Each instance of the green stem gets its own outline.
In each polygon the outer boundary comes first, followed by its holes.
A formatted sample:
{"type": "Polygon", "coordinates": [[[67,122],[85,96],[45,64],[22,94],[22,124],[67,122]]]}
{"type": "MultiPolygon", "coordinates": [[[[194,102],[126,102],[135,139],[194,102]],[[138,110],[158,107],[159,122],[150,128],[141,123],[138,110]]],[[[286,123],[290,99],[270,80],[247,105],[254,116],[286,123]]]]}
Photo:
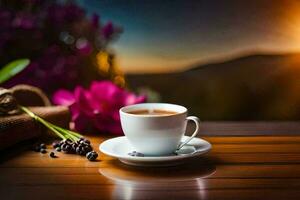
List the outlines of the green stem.
{"type": "Polygon", "coordinates": [[[30,116],[37,121],[41,123],[52,131],[58,136],[63,139],[71,139],[72,141],[76,141],[83,136],[73,131],[68,130],[55,125],[43,119],[32,112],[27,108],[22,106],[20,106],[21,110],[22,110],[30,116]]]}
{"type": "Polygon", "coordinates": [[[37,120],[48,128],[58,136],[63,139],[66,139],[67,138],[66,135],[61,134],[61,133],[54,128],[53,128],[52,124],[46,121],[39,117],[35,119],[37,120]]]}
{"type": "Polygon", "coordinates": [[[53,125],[54,128],[67,136],[68,136],[68,138],[75,142],[79,139],[79,138],[73,135],[66,129],[53,125]]]}
{"type": "Polygon", "coordinates": [[[82,135],[76,132],[62,128],[55,125],[53,125],[55,128],[61,131],[67,132],[67,133],[72,135],[76,137],[78,139],[79,139],[84,136],[82,136],[82,135]]]}
{"type": "Polygon", "coordinates": [[[63,139],[67,139],[67,137],[66,136],[62,134],[53,127],[54,125],[48,122],[36,115],[28,109],[26,107],[20,106],[21,110],[22,110],[30,116],[37,121],[38,121],[48,128],[52,131],[58,136],[63,139]]]}

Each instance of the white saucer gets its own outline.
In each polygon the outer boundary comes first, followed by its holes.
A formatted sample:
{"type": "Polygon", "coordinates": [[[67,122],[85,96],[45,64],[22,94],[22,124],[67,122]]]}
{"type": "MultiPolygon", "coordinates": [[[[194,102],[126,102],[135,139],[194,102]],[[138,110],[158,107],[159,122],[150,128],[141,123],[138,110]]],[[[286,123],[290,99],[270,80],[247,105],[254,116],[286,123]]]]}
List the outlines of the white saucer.
{"type": "MultiPolygon", "coordinates": [[[[107,140],[100,144],[99,149],[102,152],[107,155],[117,158],[122,162],[129,165],[140,166],[171,166],[180,164],[186,161],[190,158],[198,156],[207,153],[211,148],[211,144],[203,139],[198,138],[194,138],[178,152],[177,151],[178,155],[162,156],[153,157],[155,156],[134,157],[127,154],[135,150],[131,145],[125,136],[121,136],[107,140]]],[[[189,137],[185,136],[182,139],[182,141],[187,141],[185,140],[189,137]]]]}

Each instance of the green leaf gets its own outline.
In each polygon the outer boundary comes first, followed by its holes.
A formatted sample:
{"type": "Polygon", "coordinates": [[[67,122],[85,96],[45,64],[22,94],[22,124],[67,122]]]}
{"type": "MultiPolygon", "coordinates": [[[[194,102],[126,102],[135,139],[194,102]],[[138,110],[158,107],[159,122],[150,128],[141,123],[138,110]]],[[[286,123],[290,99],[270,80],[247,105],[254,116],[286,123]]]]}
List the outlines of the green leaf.
{"type": "Polygon", "coordinates": [[[13,61],[4,66],[1,70],[0,68],[0,84],[6,81],[14,76],[20,72],[24,69],[29,65],[30,61],[29,59],[19,59],[14,61],[13,61]]]}

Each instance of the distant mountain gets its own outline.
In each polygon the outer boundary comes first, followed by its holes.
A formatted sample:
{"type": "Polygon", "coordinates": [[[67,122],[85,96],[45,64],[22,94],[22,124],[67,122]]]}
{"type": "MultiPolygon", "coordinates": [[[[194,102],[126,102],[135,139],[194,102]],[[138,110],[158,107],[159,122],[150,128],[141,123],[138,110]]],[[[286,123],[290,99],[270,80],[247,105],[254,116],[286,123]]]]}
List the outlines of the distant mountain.
{"type": "Polygon", "coordinates": [[[199,115],[203,119],[210,120],[287,120],[300,119],[300,53],[290,53],[292,54],[272,55],[273,54],[248,55],[222,62],[207,64],[198,66],[194,65],[191,69],[181,73],[159,74],[130,75],[126,76],[131,87],[142,87],[146,86],[160,93],[162,97],[162,101],[183,104],[190,108],[191,113],[199,115]]]}

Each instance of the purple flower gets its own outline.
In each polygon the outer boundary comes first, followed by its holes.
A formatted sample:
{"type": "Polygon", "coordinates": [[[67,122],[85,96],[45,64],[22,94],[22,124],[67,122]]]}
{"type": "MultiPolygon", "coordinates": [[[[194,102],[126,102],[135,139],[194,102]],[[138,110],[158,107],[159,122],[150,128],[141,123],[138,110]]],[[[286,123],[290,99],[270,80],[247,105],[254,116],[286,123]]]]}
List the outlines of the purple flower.
{"type": "Polygon", "coordinates": [[[112,23],[113,22],[108,22],[104,27],[103,25],[102,32],[102,33],[104,37],[106,40],[111,38],[114,32],[114,27],[112,23]]]}
{"type": "Polygon", "coordinates": [[[22,14],[24,13],[20,14],[12,21],[12,26],[16,28],[29,29],[30,29],[34,28],[36,23],[34,18],[35,17],[28,14],[22,14]]]}
{"type": "Polygon", "coordinates": [[[53,4],[48,7],[47,16],[47,18],[51,24],[56,24],[56,26],[63,26],[65,22],[66,23],[70,23],[78,21],[84,17],[85,16],[85,12],[83,9],[76,5],[72,3],[68,3],[70,4],[53,4]]]}
{"type": "Polygon", "coordinates": [[[99,26],[99,17],[100,19],[99,15],[95,14],[94,13],[91,17],[91,24],[93,28],[97,29],[99,26]]]}
{"type": "MultiPolygon", "coordinates": [[[[102,23],[98,15],[93,15],[91,18],[87,16],[85,10],[72,1],[17,0],[10,0],[0,5],[0,62],[1,66],[16,58],[30,58],[31,63],[26,69],[10,80],[6,82],[3,86],[8,87],[18,84],[29,84],[40,87],[45,92],[50,95],[59,88],[74,88],[75,85],[81,84],[85,85],[90,83],[93,80],[112,76],[111,71],[106,74],[100,72],[95,74],[95,69],[100,67],[98,62],[95,62],[95,57],[99,51],[106,51],[120,28],[112,24],[111,22],[102,27],[102,23]]],[[[110,65],[114,65],[113,60],[110,65]]]]}
{"type": "Polygon", "coordinates": [[[119,135],[121,135],[122,131],[120,123],[119,109],[124,106],[139,103],[145,102],[146,98],[145,96],[138,96],[117,86],[113,83],[109,81],[93,81],[88,90],[85,89],[78,85],[73,92],[68,91],[62,89],[57,91],[53,96],[53,102],[56,104],[69,106],[70,110],[72,114],[72,122],[74,122],[75,130],[82,131],[86,130],[88,125],[90,125],[94,128],[102,132],[107,132],[119,135]]]}
{"type": "Polygon", "coordinates": [[[92,51],[93,50],[92,47],[91,43],[86,39],[84,38],[79,38],[76,42],[76,46],[78,50],[78,53],[82,55],[89,55],[92,51]]]}

